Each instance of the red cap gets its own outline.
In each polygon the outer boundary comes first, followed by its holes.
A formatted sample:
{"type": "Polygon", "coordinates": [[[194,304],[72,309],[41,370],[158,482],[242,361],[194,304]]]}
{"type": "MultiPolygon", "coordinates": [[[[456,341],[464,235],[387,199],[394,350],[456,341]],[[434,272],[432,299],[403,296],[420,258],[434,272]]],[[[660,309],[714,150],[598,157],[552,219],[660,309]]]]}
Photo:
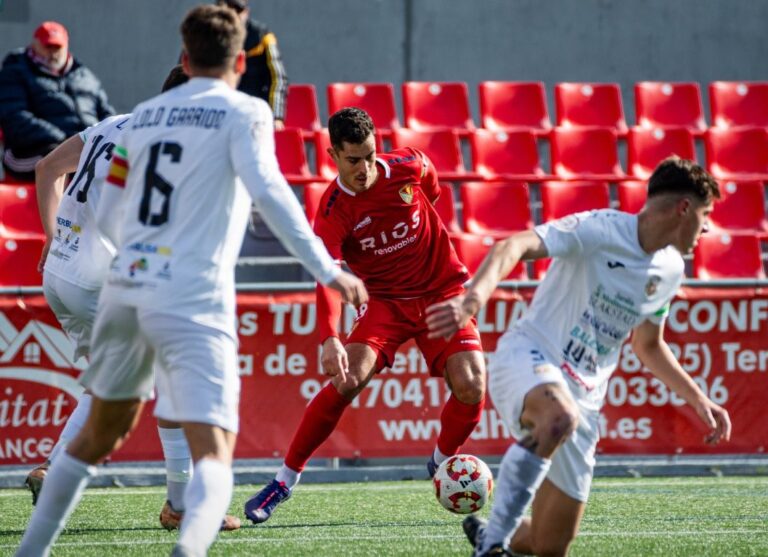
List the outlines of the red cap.
{"type": "Polygon", "coordinates": [[[44,46],[67,46],[68,42],[68,34],[66,28],[59,23],[51,21],[45,21],[35,31],[33,36],[44,46]]]}

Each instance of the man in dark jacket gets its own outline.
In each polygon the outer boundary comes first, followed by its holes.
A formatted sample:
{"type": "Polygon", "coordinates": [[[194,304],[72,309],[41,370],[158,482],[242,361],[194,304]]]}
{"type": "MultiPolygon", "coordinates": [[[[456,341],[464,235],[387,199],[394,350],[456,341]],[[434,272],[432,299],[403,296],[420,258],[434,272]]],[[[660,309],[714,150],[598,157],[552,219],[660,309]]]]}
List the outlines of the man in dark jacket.
{"type": "Polygon", "coordinates": [[[217,4],[227,6],[237,12],[246,27],[246,36],[244,49],[246,53],[246,71],[239,84],[238,89],[250,95],[264,99],[271,106],[274,116],[276,129],[282,129],[284,121],[288,83],[288,79],[282,63],[275,36],[263,23],[249,18],[250,12],[248,5],[248,0],[217,0],[217,4]]]}
{"type": "Polygon", "coordinates": [[[0,126],[3,131],[6,149],[3,159],[3,165],[7,174],[21,180],[34,180],[34,164],[67,138],[113,114],[114,110],[108,103],[106,94],[96,76],[68,52],[68,33],[61,24],[49,21],[41,24],[35,31],[32,43],[26,48],[16,49],[7,55],[0,70],[0,126]]]}

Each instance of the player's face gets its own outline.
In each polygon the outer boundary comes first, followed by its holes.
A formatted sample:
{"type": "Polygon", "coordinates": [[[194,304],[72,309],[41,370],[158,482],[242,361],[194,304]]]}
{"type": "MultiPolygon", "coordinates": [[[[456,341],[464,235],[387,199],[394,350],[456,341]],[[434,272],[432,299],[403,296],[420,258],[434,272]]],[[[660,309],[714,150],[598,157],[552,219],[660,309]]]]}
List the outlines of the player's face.
{"type": "Polygon", "coordinates": [[[681,218],[677,243],[676,247],[683,255],[692,252],[702,234],[706,232],[709,228],[709,217],[713,208],[713,201],[703,203],[687,198],[680,202],[686,204],[682,209],[680,216],[681,218]]]}
{"type": "Polygon", "coordinates": [[[341,150],[337,150],[332,147],[327,149],[337,167],[342,183],[353,191],[360,192],[365,191],[373,185],[378,175],[375,162],[376,154],[375,140],[373,134],[369,135],[361,144],[354,144],[343,141],[341,150]]]}

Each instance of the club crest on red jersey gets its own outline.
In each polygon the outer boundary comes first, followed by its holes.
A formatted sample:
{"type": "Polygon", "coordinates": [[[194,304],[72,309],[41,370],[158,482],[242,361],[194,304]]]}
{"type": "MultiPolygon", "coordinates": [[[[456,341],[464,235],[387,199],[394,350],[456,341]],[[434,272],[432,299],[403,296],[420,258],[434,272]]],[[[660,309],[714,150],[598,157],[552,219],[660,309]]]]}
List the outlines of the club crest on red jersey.
{"type": "Polygon", "coordinates": [[[399,193],[400,197],[405,203],[410,204],[413,202],[414,193],[412,184],[407,184],[399,189],[399,193]]]}

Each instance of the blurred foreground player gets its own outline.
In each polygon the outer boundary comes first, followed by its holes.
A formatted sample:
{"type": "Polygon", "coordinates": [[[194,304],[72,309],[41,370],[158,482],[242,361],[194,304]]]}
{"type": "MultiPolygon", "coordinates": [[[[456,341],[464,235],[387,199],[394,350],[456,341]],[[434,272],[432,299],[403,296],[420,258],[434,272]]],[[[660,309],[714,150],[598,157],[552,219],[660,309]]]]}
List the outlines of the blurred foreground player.
{"type": "Polygon", "coordinates": [[[489,391],[497,410],[519,442],[508,449],[500,465],[490,520],[486,524],[472,514],[464,520],[464,529],[475,548],[474,556],[525,554],[564,556],[576,535],[590,491],[598,436],[598,418],[610,377],[617,366],[623,341],[632,333],[632,349],[657,379],[687,402],[709,430],[705,440],[712,444],[730,439],[731,424],[727,410],[710,401],[678,363],[662,336],[670,303],[683,281],[684,263],[681,255],[691,252],[701,234],[706,231],[714,200],[720,196],[717,182],[695,163],[677,158],[663,160],[649,180],[647,202],[639,216],[607,209],[575,214],[509,237],[493,246],[466,293],[427,309],[431,338],[450,338],[469,322],[489,298],[499,281],[522,259],[554,258],[526,313],[500,340],[489,364],[489,391]],[[532,499],[532,517],[523,519],[523,512],[532,499]]]}

